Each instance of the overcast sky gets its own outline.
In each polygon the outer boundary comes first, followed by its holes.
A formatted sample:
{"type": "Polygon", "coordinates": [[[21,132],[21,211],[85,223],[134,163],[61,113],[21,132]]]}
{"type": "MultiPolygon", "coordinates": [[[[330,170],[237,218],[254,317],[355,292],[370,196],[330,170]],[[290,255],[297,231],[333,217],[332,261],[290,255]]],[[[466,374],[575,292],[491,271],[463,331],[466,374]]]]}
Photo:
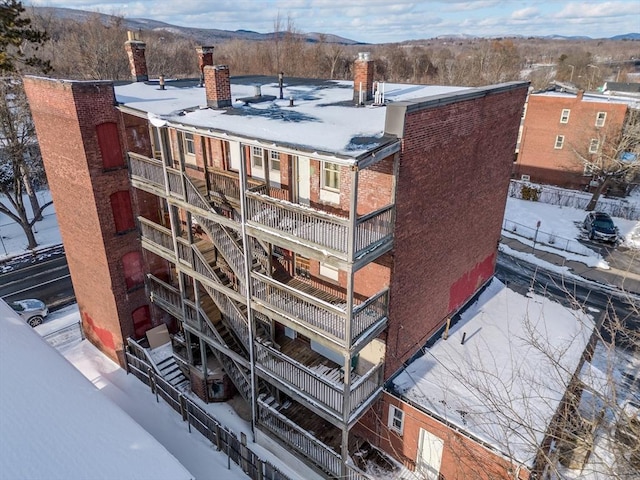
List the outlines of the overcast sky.
{"type": "Polygon", "coordinates": [[[362,42],[379,43],[425,38],[448,34],[466,34],[480,36],[519,35],[585,35],[598,38],[633,32],[640,32],[640,0],[603,1],[599,0],[568,1],[528,0],[481,0],[473,1],[457,0],[401,1],[379,0],[142,0],[127,2],[113,0],[24,0],[23,5],[62,7],[118,14],[134,18],[148,18],[178,25],[229,30],[245,29],[264,33],[274,31],[274,20],[279,13],[282,18],[292,18],[297,31],[331,33],[362,42]]]}

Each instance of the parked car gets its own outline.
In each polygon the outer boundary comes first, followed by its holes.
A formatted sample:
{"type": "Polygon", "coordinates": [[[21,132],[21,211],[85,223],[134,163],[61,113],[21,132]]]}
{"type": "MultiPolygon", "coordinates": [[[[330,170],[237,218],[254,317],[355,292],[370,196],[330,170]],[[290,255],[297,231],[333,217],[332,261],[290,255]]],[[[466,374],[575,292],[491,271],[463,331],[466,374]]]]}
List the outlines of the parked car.
{"type": "Polygon", "coordinates": [[[10,305],[31,327],[35,327],[41,324],[46,316],[48,315],[48,309],[45,303],[37,299],[25,299],[11,302],[10,305]]]}
{"type": "Polygon", "coordinates": [[[589,212],[586,217],[583,223],[583,228],[588,232],[589,239],[594,240],[600,240],[613,243],[617,242],[619,234],[618,229],[609,215],[601,212],[589,212]]]}

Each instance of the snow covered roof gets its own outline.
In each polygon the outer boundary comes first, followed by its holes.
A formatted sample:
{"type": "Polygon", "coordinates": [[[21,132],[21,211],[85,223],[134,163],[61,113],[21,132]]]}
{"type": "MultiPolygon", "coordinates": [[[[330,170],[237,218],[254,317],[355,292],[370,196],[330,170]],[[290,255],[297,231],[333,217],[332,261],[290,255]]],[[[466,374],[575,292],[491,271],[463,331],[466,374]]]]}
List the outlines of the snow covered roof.
{"type": "Polygon", "coordinates": [[[2,446],[0,468],[3,478],[36,480],[41,479],[53,480],[137,478],[142,479],[169,478],[178,480],[194,478],[163,446],[104,395],[18,316],[4,301],[0,300],[0,439],[2,446]]]}
{"type": "MultiPolygon", "coordinates": [[[[211,109],[206,106],[205,88],[198,87],[198,81],[182,80],[165,82],[165,91],[160,89],[157,81],[131,83],[115,86],[116,100],[123,106],[147,114],[154,125],[162,125],[168,122],[272,143],[311,152],[315,151],[351,157],[355,157],[383,146],[393,140],[384,135],[386,107],[369,105],[361,107],[355,106],[353,100],[353,82],[343,81],[300,79],[285,79],[283,100],[279,99],[278,78],[262,76],[231,77],[232,109],[211,109]],[[251,103],[239,99],[254,97],[256,86],[261,86],[261,94],[266,101],[251,103]],[[294,107],[289,106],[292,98],[294,107]]],[[[386,103],[415,100],[472,89],[460,87],[390,84],[380,84],[386,103]]]]}
{"type": "Polygon", "coordinates": [[[533,464],[537,447],[542,443],[547,427],[555,413],[570,380],[577,368],[594,326],[593,318],[579,310],[573,310],[542,296],[532,293],[525,295],[515,292],[494,279],[451,329],[447,340],[439,339],[392,380],[392,389],[403,398],[492,446],[504,454],[528,466],[533,464]]]}
{"type": "MultiPolygon", "coordinates": [[[[590,93],[583,93],[582,102],[619,104],[625,104],[630,108],[636,109],[640,108],[640,98],[634,97],[618,95],[593,93],[589,92],[590,93]]],[[[531,96],[544,97],[556,97],[572,99],[576,99],[577,95],[578,94],[567,91],[559,91],[549,90],[551,91],[536,92],[532,93],[531,96]]]]}

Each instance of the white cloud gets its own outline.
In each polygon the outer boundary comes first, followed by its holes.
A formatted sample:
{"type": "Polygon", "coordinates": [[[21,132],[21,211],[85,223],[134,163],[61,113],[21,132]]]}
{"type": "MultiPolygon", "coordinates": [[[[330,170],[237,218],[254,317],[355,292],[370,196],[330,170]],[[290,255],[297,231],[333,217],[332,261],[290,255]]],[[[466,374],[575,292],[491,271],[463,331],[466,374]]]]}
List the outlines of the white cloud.
{"type": "Polygon", "coordinates": [[[523,9],[514,11],[511,15],[511,18],[517,20],[525,20],[537,17],[540,15],[539,9],[535,7],[528,7],[523,9]]]}

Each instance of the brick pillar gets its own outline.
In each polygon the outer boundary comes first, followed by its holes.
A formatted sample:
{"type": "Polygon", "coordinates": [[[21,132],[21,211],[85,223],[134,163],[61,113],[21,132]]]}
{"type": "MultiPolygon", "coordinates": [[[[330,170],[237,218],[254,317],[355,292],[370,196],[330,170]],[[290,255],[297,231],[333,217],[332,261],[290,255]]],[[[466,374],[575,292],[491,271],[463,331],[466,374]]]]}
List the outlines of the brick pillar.
{"type": "Polygon", "coordinates": [[[373,99],[373,85],[374,63],[368,52],[360,52],[354,63],[354,86],[353,99],[356,104],[363,102],[369,101],[373,99]],[[362,95],[361,97],[360,90],[362,88],[362,95]]]}
{"type": "Polygon", "coordinates": [[[206,93],[207,105],[212,108],[225,108],[231,106],[231,99],[230,78],[229,67],[226,65],[208,66],[208,65],[203,68],[206,93]]]}
{"type": "Polygon", "coordinates": [[[142,252],[138,233],[136,229],[119,230],[115,220],[118,204],[112,204],[114,194],[125,192],[132,193],[126,163],[105,170],[105,156],[115,151],[124,160],[124,124],[116,107],[112,82],[67,81],[36,77],[25,77],[24,86],[31,109],[49,185],[55,205],[59,228],[63,238],[70,273],[86,337],[100,349],[123,366],[126,337],[135,335],[133,312],[149,303],[143,288],[130,289],[127,285],[123,268],[123,257],[130,252],[142,252]],[[102,134],[105,125],[113,126],[107,135],[102,134]]]}
{"type": "Polygon", "coordinates": [[[204,66],[213,66],[213,56],[214,46],[197,46],[196,50],[198,57],[198,66],[200,73],[200,86],[202,87],[204,84],[204,66]]]}
{"type": "Polygon", "coordinates": [[[129,38],[125,45],[125,50],[128,56],[132,78],[133,81],[138,82],[147,81],[148,79],[147,67],[145,53],[146,43],[136,39],[132,31],[127,33],[129,38]]]}

